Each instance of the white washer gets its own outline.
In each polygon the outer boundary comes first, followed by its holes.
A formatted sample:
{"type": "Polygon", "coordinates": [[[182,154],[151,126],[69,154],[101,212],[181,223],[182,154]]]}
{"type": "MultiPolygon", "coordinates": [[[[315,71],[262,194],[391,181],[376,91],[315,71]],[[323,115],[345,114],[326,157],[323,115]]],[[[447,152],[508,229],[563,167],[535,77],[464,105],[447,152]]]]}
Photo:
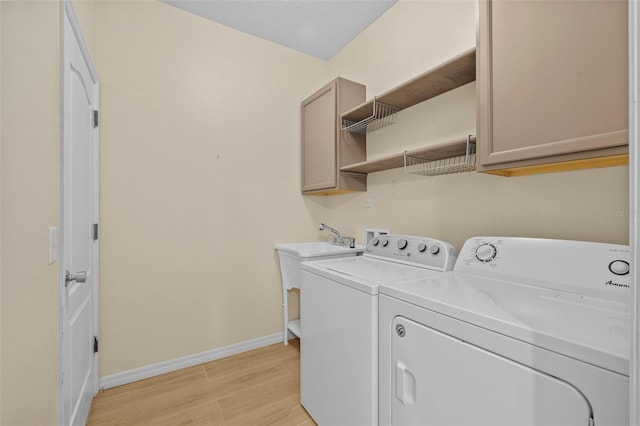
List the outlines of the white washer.
{"type": "Polygon", "coordinates": [[[345,426],[378,425],[378,287],[381,283],[406,279],[439,275],[453,267],[457,254],[453,246],[442,241],[426,238],[396,235],[391,235],[373,239],[368,243],[363,256],[306,263],[302,263],[301,293],[301,402],[318,425],[345,426]]]}
{"type": "Polygon", "coordinates": [[[380,289],[380,425],[564,425],[628,425],[629,313],[629,250],[627,246],[569,241],[517,238],[477,237],[466,241],[453,271],[436,277],[384,284],[380,289]]]}

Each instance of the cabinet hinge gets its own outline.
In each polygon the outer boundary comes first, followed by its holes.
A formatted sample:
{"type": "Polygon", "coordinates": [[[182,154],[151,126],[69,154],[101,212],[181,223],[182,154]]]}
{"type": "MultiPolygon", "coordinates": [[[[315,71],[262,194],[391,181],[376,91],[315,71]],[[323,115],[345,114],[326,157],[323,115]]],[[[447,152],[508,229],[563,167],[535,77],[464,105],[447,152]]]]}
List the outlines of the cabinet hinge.
{"type": "Polygon", "coordinates": [[[96,353],[98,352],[99,345],[98,338],[97,336],[94,336],[93,347],[93,352],[96,353]]]}
{"type": "Polygon", "coordinates": [[[99,114],[98,110],[93,110],[93,127],[96,128],[98,127],[99,123],[99,114]]]}
{"type": "Polygon", "coordinates": [[[93,240],[96,241],[98,240],[99,234],[99,226],[96,222],[95,224],[94,222],[92,232],[93,236],[93,240]]]}

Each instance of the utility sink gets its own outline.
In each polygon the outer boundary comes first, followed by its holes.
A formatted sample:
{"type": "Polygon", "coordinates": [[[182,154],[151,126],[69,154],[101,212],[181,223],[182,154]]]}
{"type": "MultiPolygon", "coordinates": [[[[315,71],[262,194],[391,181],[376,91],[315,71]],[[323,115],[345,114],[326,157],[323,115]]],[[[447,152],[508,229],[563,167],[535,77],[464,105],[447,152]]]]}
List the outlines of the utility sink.
{"type": "Polygon", "coordinates": [[[300,284],[300,263],[306,261],[321,260],[345,257],[350,257],[360,255],[364,251],[364,247],[360,247],[350,248],[346,246],[339,246],[325,242],[305,242],[302,243],[276,244],[275,248],[279,255],[283,287],[284,289],[299,288],[300,284]]]}
{"type": "Polygon", "coordinates": [[[288,316],[288,290],[295,288],[300,288],[300,281],[301,277],[300,266],[301,262],[358,256],[364,252],[364,247],[360,246],[353,248],[346,246],[339,246],[325,242],[306,242],[301,243],[276,244],[275,248],[278,252],[282,279],[284,320],[284,328],[283,341],[286,346],[288,339],[288,331],[301,338],[300,321],[296,320],[289,321],[288,316]]]}

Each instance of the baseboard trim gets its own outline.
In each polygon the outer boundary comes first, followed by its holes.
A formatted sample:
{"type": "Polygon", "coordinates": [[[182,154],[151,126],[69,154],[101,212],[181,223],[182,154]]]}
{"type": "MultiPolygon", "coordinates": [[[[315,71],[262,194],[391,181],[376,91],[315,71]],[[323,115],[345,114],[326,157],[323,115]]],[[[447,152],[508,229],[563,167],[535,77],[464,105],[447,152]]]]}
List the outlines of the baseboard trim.
{"type": "Polygon", "coordinates": [[[107,389],[141,380],[159,375],[211,361],[278,343],[282,343],[282,332],[254,339],[223,347],[154,364],[106,376],[100,378],[99,383],[100,389],[107,389]]]}

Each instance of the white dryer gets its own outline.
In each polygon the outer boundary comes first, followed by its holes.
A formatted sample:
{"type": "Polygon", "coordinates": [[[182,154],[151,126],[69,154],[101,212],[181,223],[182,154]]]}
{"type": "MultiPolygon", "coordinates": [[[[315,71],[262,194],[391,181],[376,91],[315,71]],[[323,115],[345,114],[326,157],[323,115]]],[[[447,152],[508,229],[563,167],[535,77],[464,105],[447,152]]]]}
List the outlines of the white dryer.
{"type": "Polygon", "coordinates": [[[378,425],[378,288],[381,283],[438,275],[453,268],[457,253],[450,244],[429,238],[391,235],[373,239],[368,243],[363,256],[306,263],[302,263],[300,299],[301,305],[301,403],[319,425],[340,426],[378,425]]]}
{"type": "Polygon", "coordinates": [[[563,425],[596,425],[609,426],[628,425],[629,326],[629,250],[627,246],[569,241],[518,238],[476,237],[466,242],[452,272],[435,277],[384,284],[380,288],[379,316],[380,342],[380,425],[492,425],[563,425]]]}

